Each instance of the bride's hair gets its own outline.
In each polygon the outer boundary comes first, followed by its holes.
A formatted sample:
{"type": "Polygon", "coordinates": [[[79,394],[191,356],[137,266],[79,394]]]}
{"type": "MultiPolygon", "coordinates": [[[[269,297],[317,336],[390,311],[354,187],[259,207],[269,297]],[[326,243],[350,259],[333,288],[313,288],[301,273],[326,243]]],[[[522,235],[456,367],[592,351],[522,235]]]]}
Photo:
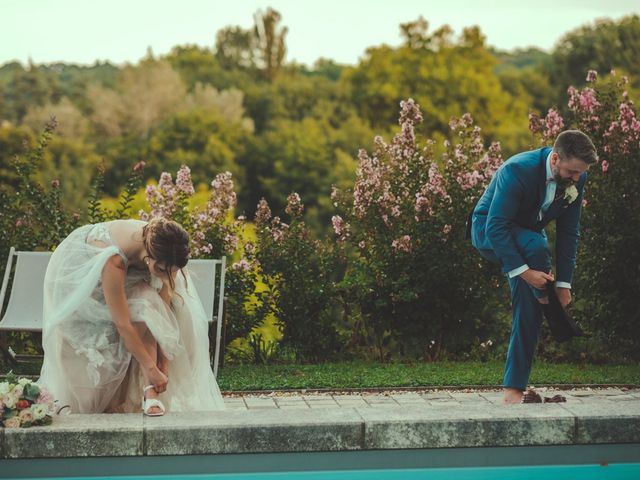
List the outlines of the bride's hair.
{"type": "Polygon", "coordinates": [[[175,286],[173,278],[170,274],[171,267],[175,266],[181,269],[187,264],[189,257],[189,236],[182,226],[174,221],[161,218],[154,218],[147,223],[143,228],[143,240],[145,248],[149,256],[156,261],[156,268],[160,273],[164,273],[168,275],[171,289],[175,291],[175,286]]]}

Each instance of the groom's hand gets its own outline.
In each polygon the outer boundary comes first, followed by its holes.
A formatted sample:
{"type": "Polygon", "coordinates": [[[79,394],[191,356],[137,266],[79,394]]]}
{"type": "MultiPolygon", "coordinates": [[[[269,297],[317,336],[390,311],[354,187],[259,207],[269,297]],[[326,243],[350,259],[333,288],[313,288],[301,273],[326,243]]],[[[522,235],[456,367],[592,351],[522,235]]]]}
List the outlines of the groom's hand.
{"type": "Polygon", "coordinates": [[[554,282],[553,274],[535,270],[529,269],[519,275],[522,279],[535,288],[540,290],[544,290],[546,286],[547,281],[554,282]]]}
{"type": "Polygon", "coordinates": [[[563,307],[566,307],[571,301],[571,290],[566,288],[556,288],[556,291],[558,299],[560,303],[563,307]]]}

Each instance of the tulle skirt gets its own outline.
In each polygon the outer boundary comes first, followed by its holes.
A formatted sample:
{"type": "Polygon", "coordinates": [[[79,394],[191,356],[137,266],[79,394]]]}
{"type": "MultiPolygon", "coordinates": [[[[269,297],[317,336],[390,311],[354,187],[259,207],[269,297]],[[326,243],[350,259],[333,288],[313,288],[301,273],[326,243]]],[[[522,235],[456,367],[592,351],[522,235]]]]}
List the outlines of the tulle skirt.
{"type": "MultiPolygon", "coordinates": [[[[39,383],[47,386],[60,405],[69,405],[71,413],[141,412],[141,399],[144,384],[140,366],[127,349],[115,326],[105,301],[101,283],[101,273],[109,257],[122,254],[117,245],[98,246],[86,240],[100,229],[105,232],[106,223],[80,227],[70,234],[53,253],[45,275],[44,290],[43,334],[44,360],[39,383]]],[[[125,287],[131,318],[143,334],[152,335],[169,361],[167,390],[159,396],[168,411],[203,411],[224,409],[224,402],[210,366],[208,332],[208,321],[186,266],[186,281],[179,272],[176,282],[176,295],[172,299],[172,309],[166,305],[155,288],[151,287],[147,273],[133,269],[127,270],[125,287]]]]}

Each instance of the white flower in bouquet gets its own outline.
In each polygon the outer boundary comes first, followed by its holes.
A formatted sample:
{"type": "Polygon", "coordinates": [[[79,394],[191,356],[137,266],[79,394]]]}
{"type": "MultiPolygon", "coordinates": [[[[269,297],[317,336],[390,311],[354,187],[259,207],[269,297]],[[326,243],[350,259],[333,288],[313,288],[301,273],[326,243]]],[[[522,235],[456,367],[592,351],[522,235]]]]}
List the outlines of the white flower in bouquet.
{"type": "Polygon", "coordinates": [[[31,412],[33,416],[33,420],[37,421],[42,419],[48,414],[49,410],[48,405],[44,404],[33,404],[31,407],[31,412]]]}
{"type": "Polygon", "coordinates": [[[564,199],[569,203],[573,203],[571,202],[575,201],[579,194],[577,189],[575,185],[571,185],[566,189],[564,195],[564,199]]]}
{"type": "Polygon", "coordinates": [[[10,390],[10,386],[8,382],[0,382],[0,397],[2,397],[7,394],[10,390]]]}
{"type": "Polygon", "coordinates": [[[21,424],[21,419],[17,416],[15,416],[8,419],[4,420],[4,424],[5,428],[19,428],[21,424]]]}
{"type": "Polygon", "coordinates": [[[11,391],[2,398],[2,402],[3,402],[6,408],[11,409],[15,408],[16,404],[18,401],[20,397],[20,395],[16,395],[13,391],[11,391]]]}
{"type": "Polygon", "coordinates": [[[19,399],[21,395],[22,396],[24,389],[22,385],[18,384],[16,384],[11,391],[10,394],[18,396],[17,397],[17,399],[19,399]]]}
{"type": "Polygon", "coordinates": [[[18,380],[18,384],[24,387],[26,384],[30,384],[33,383],[31,379],[25,378],[21,378],[18,380]]]}

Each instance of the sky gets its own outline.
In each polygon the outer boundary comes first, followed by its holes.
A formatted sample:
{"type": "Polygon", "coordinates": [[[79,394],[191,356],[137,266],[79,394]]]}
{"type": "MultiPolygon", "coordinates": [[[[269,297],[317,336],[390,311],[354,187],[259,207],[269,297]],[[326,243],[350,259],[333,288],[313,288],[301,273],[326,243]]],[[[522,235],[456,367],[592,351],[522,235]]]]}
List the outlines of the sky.
{"type": "Polygon", "coordinates": [[[168,53],[174,46],[192,44],[208,47],[214,47],[216,31],[226,26],[235,25],[250,29],[255,11],[273,7],[282,14],[282,24],[288,27],[286,60],[311,65],[319,58],[328,58],[344,64],[356,64],[370,46],[385,44],[396,46],[400,44],[399,24],[417,19],[421,15],[430,23],[430,32],[448,23],[458,35],[464,26],[479,25],[489,45],[507,50],[532,46],[550,50],[563,34],[570,30],[603,17],[617,19],[633,13],[640,14],[640,0],[449,0],[445,1],[421,0],[273,0],[267,1],[243,0],[0,0],[0,64],[15,60],[25,63],[30,59],[36,63],[66,62],[91,65],[97,61],[109,61],[116,64],[135,63],[151,48],[156,55],[168,53]]]}

